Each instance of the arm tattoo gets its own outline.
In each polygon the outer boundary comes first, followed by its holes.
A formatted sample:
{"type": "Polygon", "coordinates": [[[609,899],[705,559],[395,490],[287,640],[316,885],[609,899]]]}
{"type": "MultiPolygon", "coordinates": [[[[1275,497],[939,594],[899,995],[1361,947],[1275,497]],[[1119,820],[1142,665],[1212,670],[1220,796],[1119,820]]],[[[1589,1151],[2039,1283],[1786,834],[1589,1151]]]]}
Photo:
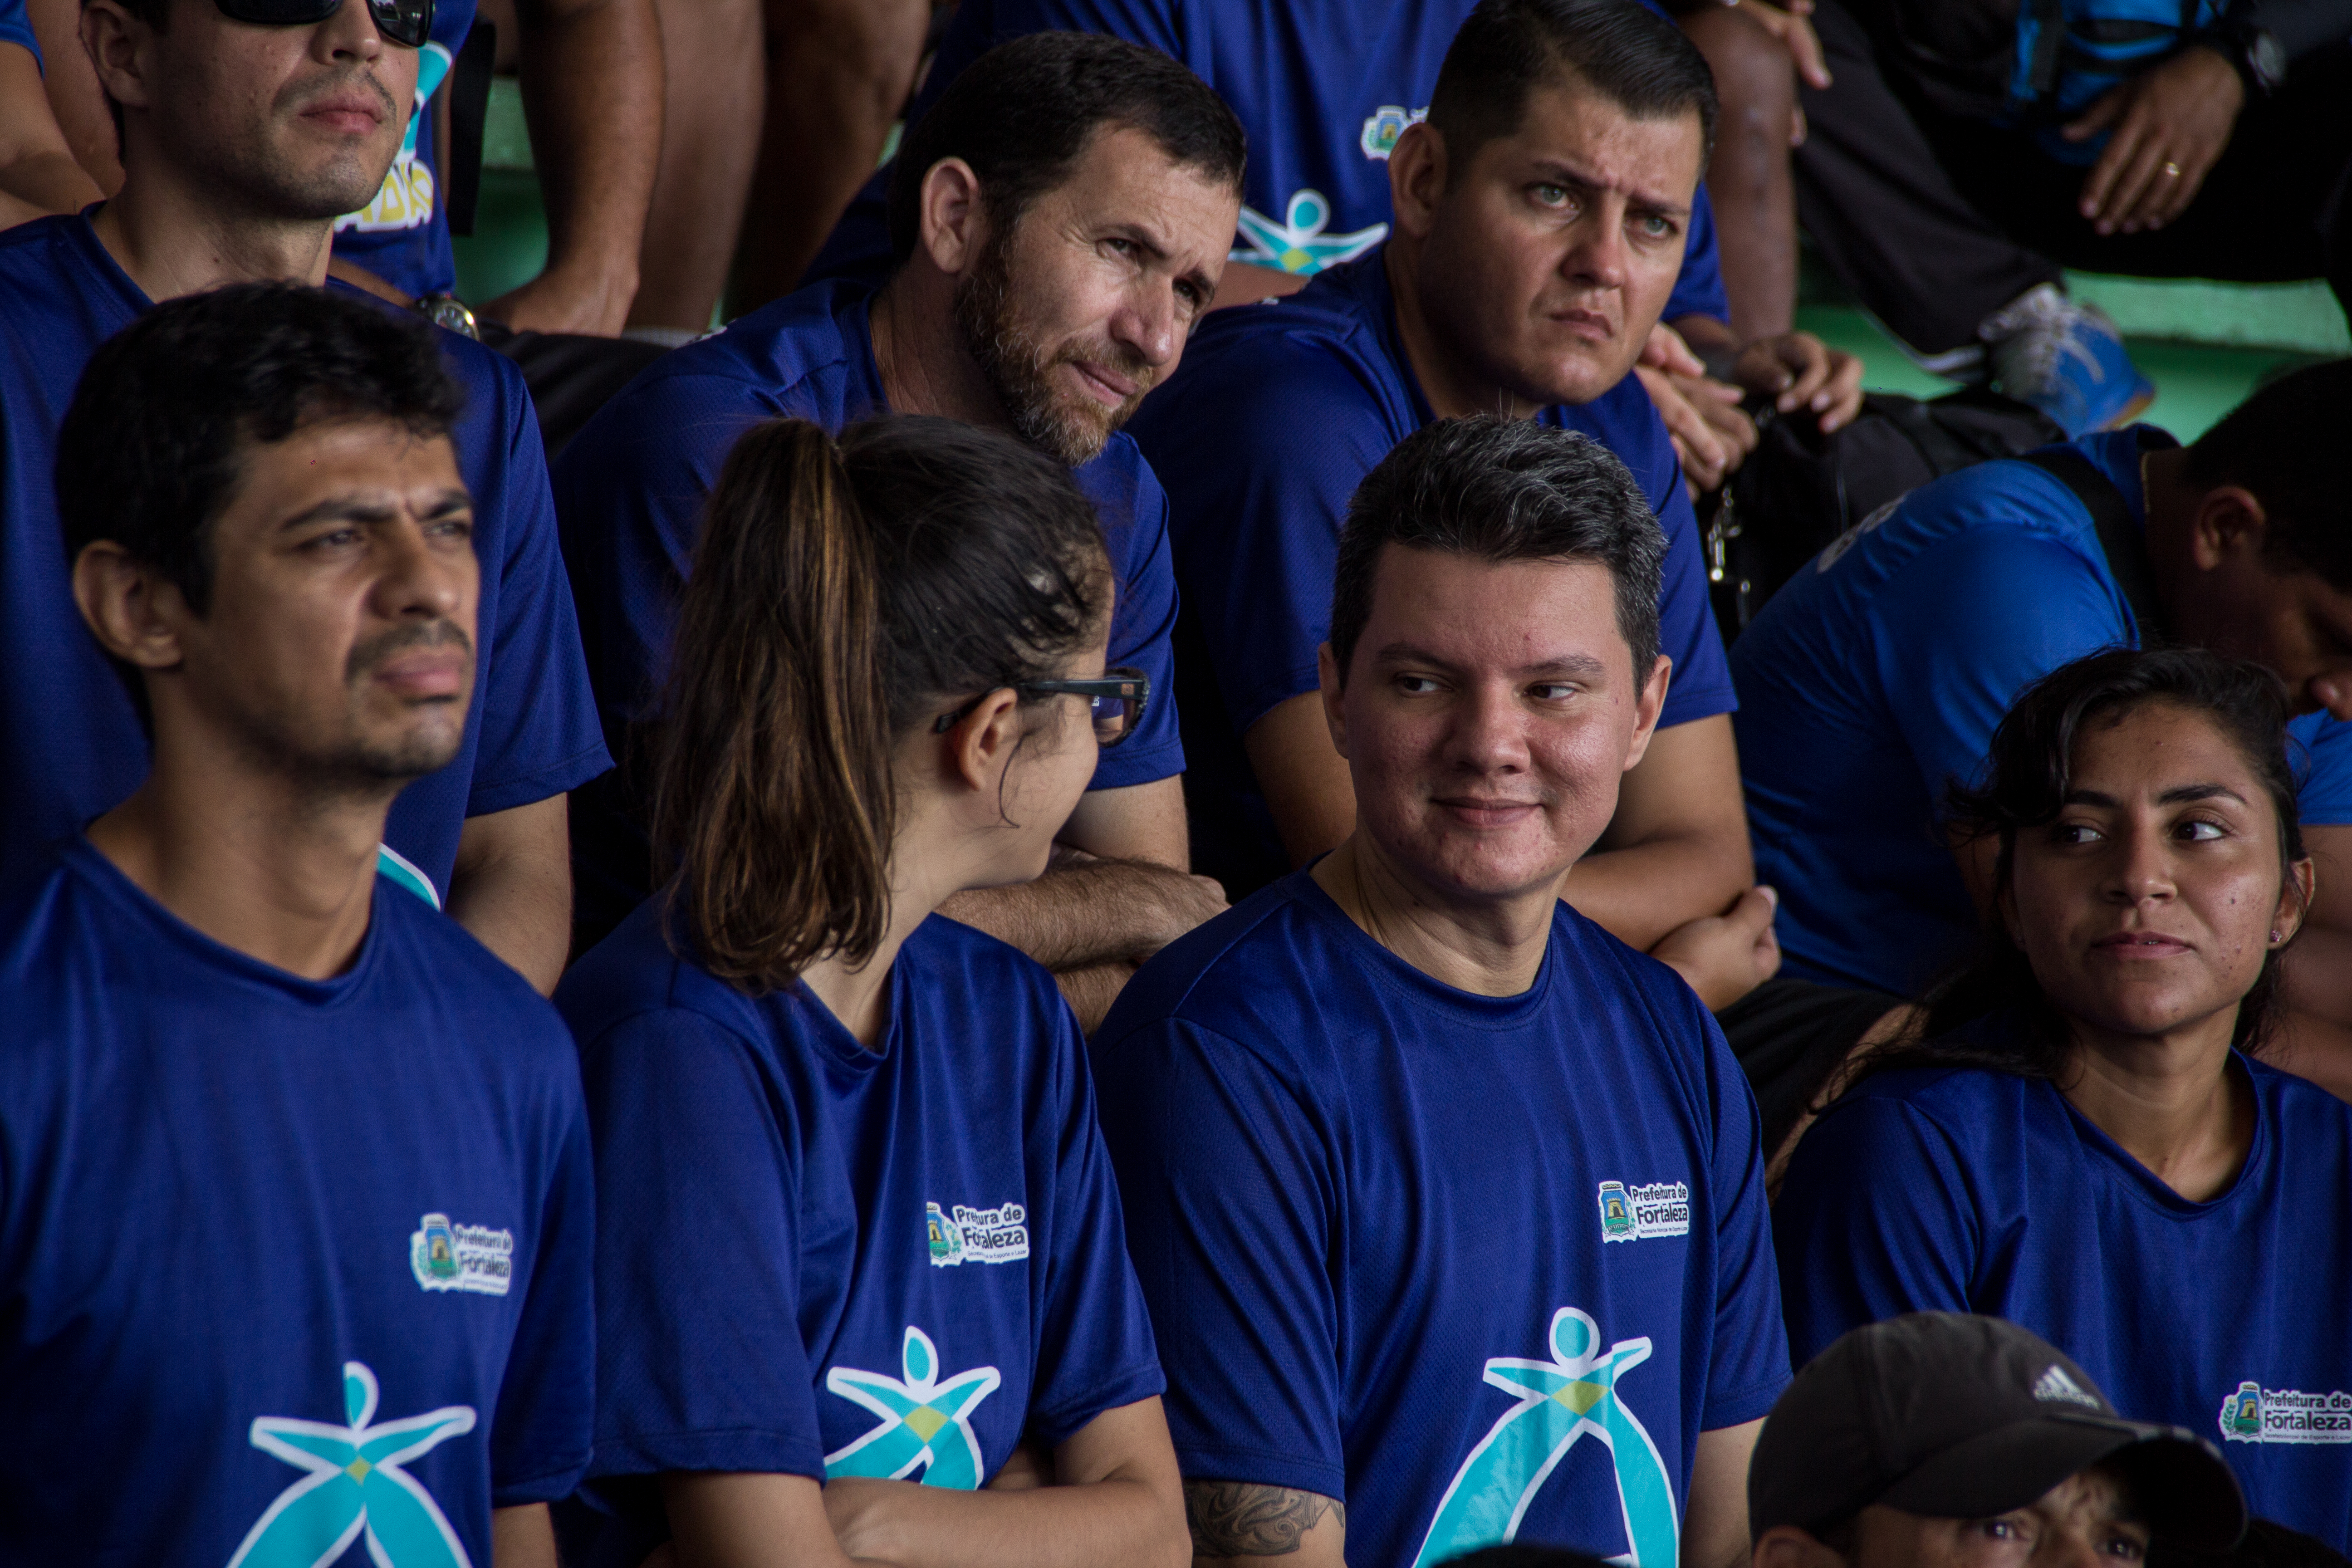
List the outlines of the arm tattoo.
{"type": "Polygon", "coordinates": [[[1248,1482],[1188,1480],[1183,1486],[1188,1523],[1197,1556],[1211,1559],[1281,1556],[1298,1552],[1303,1535],[1314,1529],[1328,1512],[1344,1528],[1346,1510],[1341,1502],[1316,1493],[1248,1482]]]}

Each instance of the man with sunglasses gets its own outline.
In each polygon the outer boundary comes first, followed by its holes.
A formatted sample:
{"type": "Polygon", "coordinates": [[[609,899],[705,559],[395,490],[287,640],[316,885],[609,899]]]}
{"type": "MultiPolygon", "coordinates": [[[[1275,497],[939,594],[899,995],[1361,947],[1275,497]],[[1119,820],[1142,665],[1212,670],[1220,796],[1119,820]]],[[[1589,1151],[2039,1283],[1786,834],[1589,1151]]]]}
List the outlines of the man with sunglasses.
{"type": "MultiPolygon", "coordinates": [[[[73,610],[50,474],[58,422],[89,354],[158,300],[252,280],[324,284],[334,221],[377,191],[404,138],[430,0],[349,0],[321,17],[311,0],[84,0],[81,38],[119,119],[125,179],[119,195],[88,214],[46,218],[0,236],[0,544],[9,562],[0,590],[0,666],[9,677],[0,719],[0,875],[129,796],[149,770],[142,716],[73,610]]],[[[452,436],[476,512],[475,544],[483,564],[476,680],[462,748],[453,762],[404,791],[390,815],[383,859],[386,873],[448,912],[542,990],[552,987],[569,947],[566,792],[608,766],[582,662],[530,401],[515,367],[474,342],[442,332],[444,353],[468,396],[452,436]]]]}
{"type": "Polygon", "coordinates": [[[1190,876],[1169,639],[1176,610],[1163,491],[1120,426],[1147,391],[1174,373],[1191,326],[1213,296],[1240,200],[1243,136],[1230,111],[1198,78],[1163,55],[1102,36],[1055,33],[1029,36],[982,57],[907,135],[892,215],[901,263],[887,286],[824,283],[764,307],[715,337],[671,353],[602,410],[556,462],[557,502],[599,704],[621,769],[583,794],[575,817],[582,935],[593,941],[645,897],[653,877],[645,832],[645,731],[703,503],[739,434],[780,415],[835,429],[875,413],[929,414],[1008,429],[1062,461],[1097,508],[1118,582],[1108,661],[1136,668],[1156,692],[1132,739],[1104,757],[1061,838],[1056,866],[1034,883],[959,894],[944,909],[1054,969],[1083,1023],[1097,1022],[1136,964],[1224,906],[1216,883],[1190,876]]]}

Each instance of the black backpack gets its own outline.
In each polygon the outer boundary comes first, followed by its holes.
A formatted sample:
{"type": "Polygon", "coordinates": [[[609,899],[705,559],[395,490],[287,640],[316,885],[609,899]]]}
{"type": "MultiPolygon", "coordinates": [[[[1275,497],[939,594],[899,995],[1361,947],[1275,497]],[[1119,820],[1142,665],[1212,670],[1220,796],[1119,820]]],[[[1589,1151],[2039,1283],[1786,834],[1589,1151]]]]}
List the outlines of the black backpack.
{"type": "Polygon", "coordinates": [[[2066,438],[2064,430],[2037,409],[1987,389],[1967,388],[1929,401],[1883,393],[1865,395],[1863,410],[1851,424],[1824,438],[1810,418],[1778,418],[1767,403],[1759,417],[1760,443],[1717,497],[1703,529],[1716,616],[1727,641],[1743,629],[1771,595],[1822,549],[1882,506],[1926,482],[1979,462],[2015,456],[2066,438]]]}

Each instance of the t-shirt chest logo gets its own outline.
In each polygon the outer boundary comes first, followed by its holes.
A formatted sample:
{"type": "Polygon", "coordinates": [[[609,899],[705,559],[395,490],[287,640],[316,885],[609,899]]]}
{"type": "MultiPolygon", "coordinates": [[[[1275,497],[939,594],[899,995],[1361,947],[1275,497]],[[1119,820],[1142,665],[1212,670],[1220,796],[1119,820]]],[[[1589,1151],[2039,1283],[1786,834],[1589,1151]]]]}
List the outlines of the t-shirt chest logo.
{"type": "Polygon", "coordinates": [[[1615,1242],[1687,1236],[1690,1227],[1691,1196],[1688,1184],[1679,1182],[1652,1183],[1631,1186],[1614,1180],[1599,1184],[1598,1197],[1603,1242],[1615,1242]]]}
{"type": "Polygon", "coordinates": [[[2224,1439],[2232,1442],[2295,1445],[2352,1445],[2352,1394],[2340,1390],[2323,1393],[2287,1389],[2265,1389],[2255,1380],[2245,1380],[2222,1402],[2218,1423],[2224,1439]]]}
{"type": "Polygon", "coordinates": [[[1030,1256],[1025,1208],[1013,1202],[985,1209],[926,1203],[927,1244],[930,1264],[938,1268],[958,1267],[965,1263],[1001,1264],[1025,1260],[1030,1256]]]}
{"type": "Polygon", "coordinates": [[[901,1378],[835,1364],[826,1372],[826,1389],[878,1416],[880,1425],[825,1458],[826,1476],[892,1479],[914,1479],[928,1486],[976,1490],[986,1472],[982,1448],[969,1417],[1003,1382],[1000,1372],[989,1365],[941,1378],[939,1352],[929,1335],[909,1324],[903,1334],[901,1378]]]}
{"type": "Polygon", "coordinates": [[[511,1286],[515,1245],[512,1230],[454,1224],[445,1213],[426,1213],[410,1239],[410,1263],[418,1285],[427,1292],[459,1291],[505,1297],[511,1286]]]}

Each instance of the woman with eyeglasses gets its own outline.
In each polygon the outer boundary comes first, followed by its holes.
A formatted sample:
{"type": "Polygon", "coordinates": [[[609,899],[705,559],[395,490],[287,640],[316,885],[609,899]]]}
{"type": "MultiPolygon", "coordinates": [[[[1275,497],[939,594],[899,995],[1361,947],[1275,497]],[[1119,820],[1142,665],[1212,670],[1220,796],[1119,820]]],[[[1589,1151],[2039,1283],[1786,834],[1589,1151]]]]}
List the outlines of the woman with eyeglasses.
{"type": "MultiPolygon", "coordinates": [[[[2108,651],[2065,665],[2027,689],[1998,729],[1980,786],[1954,792],[1955,822],[1999,853],[1984,954],[1928,998],[1926,1040],[1881,1047],[1798,1144],[1773,1218],[1792,1354],[1801,1363],[1854,1325],[1921,1310],[1979,1313],[2018,1321],[2063,1349],[2133,1416],[2190,1428],[2227,1454],[2252,1511],[2347,1549],[2352,1533],[2352,1106],[2263,1059],[2282,1012],[2280,958],[2309,910],[2315,878],[2301,836],[2285,689],[2265,669],[2198,650],[2108,651]]],[[[2090,1402],[2061,1372],[2034,1391],[2061,1412],[2090,1402]]]]}
{"type": "Polygon", "coordinates": [[[742,437],[711,496],[676,631],[652,826],[674,879],[570,972],[557,996],[581,1044],[599,1169],[599,1418],[591,1488],[613,1514],[596,1560],[637,1563],[667,1540],[677,1568],[829,1563],[1181,1564],[1189,1559],[1177,1468],[1158,1399],[1163,1386],[1096,1123],[1083,1040],[1049,973],[1011,947],[932,912],[955,891],[1034,878],[1106,746],[1129,733],[1148,695],[1139,674],[1102,668],[1114,587],[1094,512],[1062,467],[1004,436],[938,419],[900,417],[851,426],[835,445],[814,424],[776,420],[742,437]]]}

